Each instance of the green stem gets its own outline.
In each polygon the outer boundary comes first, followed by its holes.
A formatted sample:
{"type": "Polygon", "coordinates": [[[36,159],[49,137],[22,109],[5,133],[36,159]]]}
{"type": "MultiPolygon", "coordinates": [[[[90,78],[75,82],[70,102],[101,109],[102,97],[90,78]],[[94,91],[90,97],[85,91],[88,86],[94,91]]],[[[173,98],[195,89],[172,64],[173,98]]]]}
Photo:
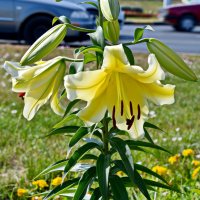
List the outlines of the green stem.
{"type": "Polygon", "coordinates": [[[127,43],[123,43],[123,45],[133,45],[141,43],[148,42],[150,40],[147,38],[143,38],[145,39],[142,39],[138,41],[134,42],[136,41],[129,42],[127,43]]]}
{"type": "Polygon", "coordinates": [[[108,126],[107,117],[107,113],[106,113],[104,118],[103,121],[103,127],[104,125],[103,130],[103,139],[104,149],[104,153],[105,155],[108,154],[109,148],[108,140],[109,142],[108,137],[109,133],[108,132],[108,126]]]}
{"type": "Polygon", "coordinates": [[[67,26],[69,28],[73,30],[79,31],[82,32],[92,33],[96,31],[96,30],[84,28],[76,26],[73,25],[68,23],[67,26]]]}
{"type": "Polygon", "coordinates": [[[99,18],[99,24],[103,29],[103,17],[100,6],[100,0],[98,0],[98,4],[99,18]]]}

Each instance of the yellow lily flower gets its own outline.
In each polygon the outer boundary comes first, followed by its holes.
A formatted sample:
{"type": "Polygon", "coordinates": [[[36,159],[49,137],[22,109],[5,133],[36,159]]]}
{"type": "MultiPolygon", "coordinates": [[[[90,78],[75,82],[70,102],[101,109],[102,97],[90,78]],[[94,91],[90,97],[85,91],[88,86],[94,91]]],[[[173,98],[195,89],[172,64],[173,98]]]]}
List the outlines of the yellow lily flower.
{"type": "Polygon", "coordinates": [[[156,58],[153,54],[150,54],[148,59],[149,67],[145,72],[140,66],[131,66],[128,61],[122,45],[118,45],[114,46],[106,46],[104,52],[104,58],[101,70],[80,72],[76,74],[65,76],[65,87],[67,91],[68,100],[81,99],[87,102],[87,106],[78,113],[78,116],[83,120],[90,124],[99,122],[104,116],[107,109],[113,121],[113,126],[129,132],[130,135],[134,140],[144,135],[143,125],[145,120],[148,116],[148,107],[147,100],[152,100],[156,105],[170,104],[174,102],[174,85],[162,85],[159,80],[163,80],[165,77],[164,73],[159,64],[156,58]]]}
{"type": "Polygon", "coordinates": [[[4,67],[8,73],[12,75],[12,90],[19,93],[23,92],[25,93],[24,97],[24,101],[25,105],[24,107],[23,114],[26,119],[31,120],[42,105],[44,105],[50,98],[50,104],[52,109],[56,114],[61,115],[64,113],[64,109],[59,101],[59,88],[63,80],[66,68],[65,62],[59,57],[45,62],[41,61],[34,66],[24,66],[22,67],[19,63],[15,62],[5,62],[4,67]]]}

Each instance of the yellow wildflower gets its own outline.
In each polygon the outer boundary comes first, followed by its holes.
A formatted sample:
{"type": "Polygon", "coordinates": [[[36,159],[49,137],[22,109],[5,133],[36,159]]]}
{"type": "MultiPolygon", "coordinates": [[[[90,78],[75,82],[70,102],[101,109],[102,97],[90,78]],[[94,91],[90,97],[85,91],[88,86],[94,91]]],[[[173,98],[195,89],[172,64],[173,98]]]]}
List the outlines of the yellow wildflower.
{"type": "Polygon", "coordinates": [[[160,166],[155,166],[152,168],[152,172],[153,171],[162,176],[166,175],[166,173],[167,175],[169,171],[166,167],[160,166]]]}
{"type": "Polygon", "coordinates": [[[116,174],[119,176],[124,176],[126,174],[122,171],[118,171],[116,174]]]}
{"type": "Polygon", "coordinates": [[[40,196],[35,196],[30,199],[32,200],[42,200],[42,197],[40,196]]]}
{"type": "Polygon", "coordinates": [[[36,180],[38,181],[33,181],[32,184],[37,186],[41,189],[45,188],[43,187],[48,187],[48,185],[46,181],[44,180],[36,180]]]}
{"type": "Polygon", "coordinates": [[[200,165],[200,161],[196,160],[194,160],[193,159],[192,164],[196,167],[200,165]]]}
{"type": "Polygon", "coordinates": [[[173,164],[177,163],[178,159],[179,161],[180,156],[181,155],[177,154],[176,155],[169,157],[168,162],[173,165],[173,164]]]}
{"type": "Polygon", "coordinates": [[[17,196],[20,197],[24,196],[24,194],[28,193],[28,190],[20,188],[17,190],[17,196]]]}
{"type": "Polygon", "coordinates": [[[53,179],[51,183],[53,186],[57,186],[61,184],[62,182],[62,178],[61,177],[57,177],[53,179]]]}
{"type": "Polygon", "coordinates": [[[182,151],[182,155],[185,157],[187,157],[193,155],[194,155],[194,151],[191,149],[186,149],[182,151]]]}
{"type": "Polygon", "coordinates": [[[196,179],[200,171],[200,166],[194,170],[192,174],[192,179],[196,179]]]}

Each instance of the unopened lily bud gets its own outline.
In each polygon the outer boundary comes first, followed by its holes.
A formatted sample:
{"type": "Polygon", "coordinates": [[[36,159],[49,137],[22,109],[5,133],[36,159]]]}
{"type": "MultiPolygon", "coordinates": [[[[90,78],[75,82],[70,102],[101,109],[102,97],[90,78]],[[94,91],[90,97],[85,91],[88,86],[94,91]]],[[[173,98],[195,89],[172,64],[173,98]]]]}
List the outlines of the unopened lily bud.
{"type": "Polygon", "coordinates": [[[28,50],[24,55],[21,60],[20,63],[22,65],[27,65],[32,64],[38,61],[55,49],[63,40],[66,35],[67,28],[66,24],[60,24],[53,27],[44,34],[38,39],[35,42],[28,50]]]}
{"type": "Polygon", "coordinates": [[[148,50],[155,55],[158,61],[163,68],[169,72],[177,76],[186,80],[192,81],[196,81],[197,79],[196,75],[194,73],[180,57],[178,54],[177,54],[170,48],[158,40],[153,38],[151,38],[147,43],[148,50]]]}
{"type": "Polygon", "coordinates": [[[119,14],[120,10],[120,5],[118,0],[100,0],[100,7],[104,17],[109,21],[113,21],[118,19],[119,14]]]}

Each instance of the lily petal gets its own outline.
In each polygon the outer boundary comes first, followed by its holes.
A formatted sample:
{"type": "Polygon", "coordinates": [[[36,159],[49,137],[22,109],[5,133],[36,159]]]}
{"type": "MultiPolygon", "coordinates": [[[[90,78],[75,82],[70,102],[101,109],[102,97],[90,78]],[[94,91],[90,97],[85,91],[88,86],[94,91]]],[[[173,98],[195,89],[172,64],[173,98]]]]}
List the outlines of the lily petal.
{"type": "Polygon", "coordinates": [[[97,71],[92,71],[80,72],[76,74],[72,75],[68,75],[64,77],[66,90],[67,90],[67,96],[69,100],[80,99],[87,101],[89,101],[99,96],[102,92],[107,87],[108,81],[106,81],[106,75],[108,74],[101,70],[95,70],[97,71]]]}

